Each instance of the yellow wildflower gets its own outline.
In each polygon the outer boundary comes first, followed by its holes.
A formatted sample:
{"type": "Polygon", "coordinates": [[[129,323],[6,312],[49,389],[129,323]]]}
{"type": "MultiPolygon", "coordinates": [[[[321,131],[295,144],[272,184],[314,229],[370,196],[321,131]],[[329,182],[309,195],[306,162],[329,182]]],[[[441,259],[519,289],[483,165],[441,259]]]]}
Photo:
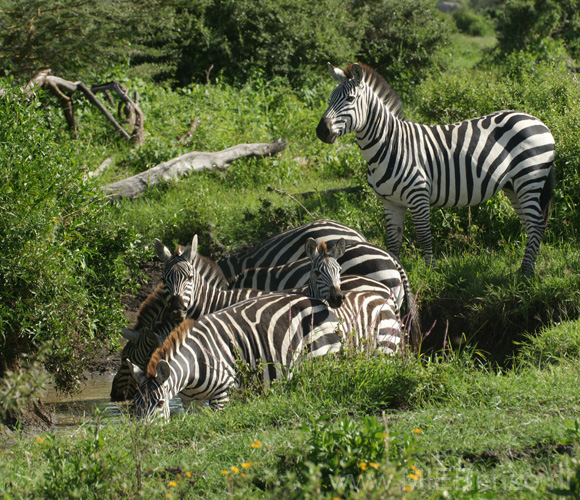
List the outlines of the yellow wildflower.
{"type": "Polygon", "coordinates": [[[406,485],[406,486],[403,487],[403,490],[406,492],[411,492],[412,490],[411,486],[406,485]]]}
{"type": "Polygon", "coordinates": [[[42,437],[38,436],[36,438],[37,442],[41,443],[45,440],[42,437]]]}
{"type": "Polygon", "coordinates": [[[366,462],[361,462],[360,461],[359,466],[362,470],[362,471],[366,471],[367,467],[367,466],[366,462]]]}
{"type": "Polygon", "coordinates": [[[225,476],[229,474],[229,471],[225,470],[223,470],[221,471],[222,475],[223,475],[225,476]]]}
{"type": "Polygon", "coordinates": [[[240,475],[244,480],[245,478],[245,473],[242,472],[240,475]]]}
{"type": "Polygon", "coordinates": [[[187,472],[186,471],[185,476],[190,479],[192,476],[193,475],[189,472],[187,472]]]}
{"type": "Polygon", "coordinates": [[[420,470],[418,470],[414,465],[412,466],[411,467],[415,474],[416,475],[421,478],[422,474],[420,470]]]}
{"type": "Polygon", "coordinates": [[[419,428],[415,428],[414,430],[413,428],[413,433],[418,434],[422,433],[422,430],[419,428]]]}
{"type": "Polygon", "coordinates": [[[231,469],[234,473],[238,473],[239,471],[239,469],[237,467],[233,466],[232,465],[231,469]]]}
{"type": "Polygon", "coordinates": [[[176,485],[178,484],[174,481],[170,481],[169,484],[169,486],[174,487],[178,486],[176,485]]]}
{"type": "Polygon", "coordinates": [[[369,466],[376,469],[380,467],[380,464],[371,462],[369,462],[369,466]]]}
{"type": "Polygon", "coordinates": [[[409,474],[409,478],[410,478],[417,481],[418,479],[419,481],[419,477],[417,475],[411,473],[409,474]]]}
{"type": "Polygon", "coordinates": [[[382,433],[381,437],[384,439],[386,439],[388,437],[386,433],[382,433]]]}
{"type": "Polygon", "coordinates": [[[256,439],[250,446],[255,449],[260,448],[262,443],[258,440],[256,439]]]}
{"type": "Polygon", "coordinates": [[[252,466],[252,462],[250,461],[251,462],[246,462],[241,464],[242,468],[247,469],[251,467],[252,466]]]}

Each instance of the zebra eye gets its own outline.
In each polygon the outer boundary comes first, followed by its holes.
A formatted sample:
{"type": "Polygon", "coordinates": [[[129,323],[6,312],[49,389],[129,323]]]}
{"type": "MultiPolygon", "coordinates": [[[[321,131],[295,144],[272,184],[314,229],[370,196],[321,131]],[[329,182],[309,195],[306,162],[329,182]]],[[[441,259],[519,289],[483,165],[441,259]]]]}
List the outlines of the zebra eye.
{"type": "Polygon", "coordinates": [[[353,95],[348,95],[346,98],[347,102],[351,103],[354,102],[355,98],[355,96],[353,95]]]}

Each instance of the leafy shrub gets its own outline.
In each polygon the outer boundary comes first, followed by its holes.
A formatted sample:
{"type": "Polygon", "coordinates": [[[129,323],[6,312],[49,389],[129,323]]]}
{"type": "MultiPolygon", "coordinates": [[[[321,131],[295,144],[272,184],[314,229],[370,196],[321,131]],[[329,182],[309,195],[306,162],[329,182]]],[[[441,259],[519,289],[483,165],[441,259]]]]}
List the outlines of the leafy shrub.
{"type": "Polygon", "coordinates": [[[38,100],[34,98],[27,101],[18,96],[4,98],[0,103],[0,145],[0,205],[3,215],[0,220],[0,233],[3,244],[0,266],[2,301],[0,308],[0,365],[3,369],[16,367],[21,353],[34,351],[34,345],[47,340],[57,340],[56,347],[47,358],[46,364],[62,389],[72,389],[84,369],[82,360],[89,359],[115,338],[115,327],[121,324],[122,314],[116,293],[126,284],[128,265],[138,257],[137,236],[127,227],[118,222],[110,205],[83,179],[84,172],[69,140],[58,144],[59,130],[49,130],[46,125],[47,115],[40,109],[38,100]]]}
{"type": "Polygon", "coordinates": [[[498,43],[501,52],[506,53],[522,50],[527,51],[536,47],[546,38],[552,38],[564,43],[570,55],[576,58],[580,57],[580,19],[578,15],[580,8],[580,1],[576,0],[507,0],[502,12],[497,21],[498,43]]]}
{"type": "Polygon", "coordinates": [[[219,0],[210,0],[193,9],[196,22],[189,25],[177,74],[179,82],[186,85],[192,80],[205,82],[209,71],[212,80],[221,74],[229,81],[243,82],[261,77],[286,76],[291,80],[303,82],[313,69],[323,68],[328,60],[352,60],[360,44],[358,20],[346,3],[339,0],[325,0],[318,2],[295,0],[289,4],[276,0],[256,2],[249,0],[234,2],[219,0]]]}
{"type": "Polygon", "coordinates": [[[484,36],[493,34],[494,29],[489,19],[482,15],[476,13],[472,10],[468,8],[463,7],[455,10],[452,15],[457,27],[460,32],[473,36],[484,36]]]}
{"type": "Polygon", "coordinates": [[[360,17],[365,20],[362,47],[358,55],[361,61],[375,68],[401,95],[405,95],[429,73],[435,60],[434,56],[438,50],[450,43],[452,28],[451,21],[438,11],[434,2],[427,0],[399,0],[394,2],[387,0],[365,0],[358,3],[361,12],[360,17]]]}

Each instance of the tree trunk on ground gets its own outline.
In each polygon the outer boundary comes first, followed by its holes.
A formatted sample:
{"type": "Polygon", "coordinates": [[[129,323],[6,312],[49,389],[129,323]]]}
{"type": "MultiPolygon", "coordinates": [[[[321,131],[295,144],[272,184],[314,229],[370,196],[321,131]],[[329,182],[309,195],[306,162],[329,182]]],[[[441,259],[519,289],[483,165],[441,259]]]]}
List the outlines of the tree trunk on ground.
{"type": "Polygon", "coordinates": [[[220,169],[224,170],[234,161],[242,157],[262,157],[275,155],[285,148],[286,141],[280,139],[272,143],[239,144],[218,152],[200,152],[194,151],[160,164],[134,176],[102,187],[106,195],[113,199],[126,198],[132,199],[144,193],[147,188],[164,181],[177,180],[180,176],[197,171],[220,169]]]}

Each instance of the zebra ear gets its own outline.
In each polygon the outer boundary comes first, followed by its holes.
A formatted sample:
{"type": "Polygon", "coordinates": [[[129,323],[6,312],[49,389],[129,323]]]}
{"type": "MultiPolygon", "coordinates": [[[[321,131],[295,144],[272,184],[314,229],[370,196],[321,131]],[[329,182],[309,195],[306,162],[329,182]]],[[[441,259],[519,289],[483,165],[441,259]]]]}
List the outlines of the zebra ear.
{"type": "Polygon", "coordinates": [[[345,252],[346,246],[346,242],[344,238],[341,238],[334,247],[332,251],[332,256],[336,259],[340,258],[345,252]]]}
{"type": "Polygon", "coordinates": [[[123,326],[121,336],[127,340],[131,342],[136,342],[138,341],[140,336],[140,332],[123,326]]]}
{"type": "Polygon", "coordinates": [[[159,239],[155,238],[154,243],[154,247],[157,255],[159,259],[163,262],[167,262],[172,256],[171,252],[163,244],[159,239]]]}
{"type": "Polygon", "coordinates": [[[346,75],[341,69],[334,66],[329,62],[328,63],[328,68],[330,72],[333,79],[340,83],[344,82],[346,79],[346,75]]]}
{"type": "Polygon", "coordinates": [[[355,63],[354,63],[351,68],[353,75],[354,80],[357,85],[360,85],[364,78],[364,74],[362,69],[359,64],[355,63]]]}
{"type": "Polygon", "coordinates": [[[312,260],[316,258],[318,254],[317,245],[316,241],[312,238],[308,238],[308,239],[305,246],[306,255],[312,260]]]}
{"type": "Polygon", "coordinates": [[[160,359],[157,365],[156,375],[155,380],[161,385],[169,378],[170,374],[170,368],[168,363],[164,359],[160,359]]]}
{"type": "Polygon", "coordinates": [[[145,372],[139,367],[138,366],[133,364],[129,359],[126,359],[126,363],[127,363],[130,369],[132,375],[138,386],[139,388],[147,379],[145,372]]]}
{"type": "Polygon", "coordinates": [[[187,246],[182,255],[189,263],[192,263],[194,258],[197,253],[198,240],[197,235],[194,235],[193,239],[191,244],[187,246]]]}

